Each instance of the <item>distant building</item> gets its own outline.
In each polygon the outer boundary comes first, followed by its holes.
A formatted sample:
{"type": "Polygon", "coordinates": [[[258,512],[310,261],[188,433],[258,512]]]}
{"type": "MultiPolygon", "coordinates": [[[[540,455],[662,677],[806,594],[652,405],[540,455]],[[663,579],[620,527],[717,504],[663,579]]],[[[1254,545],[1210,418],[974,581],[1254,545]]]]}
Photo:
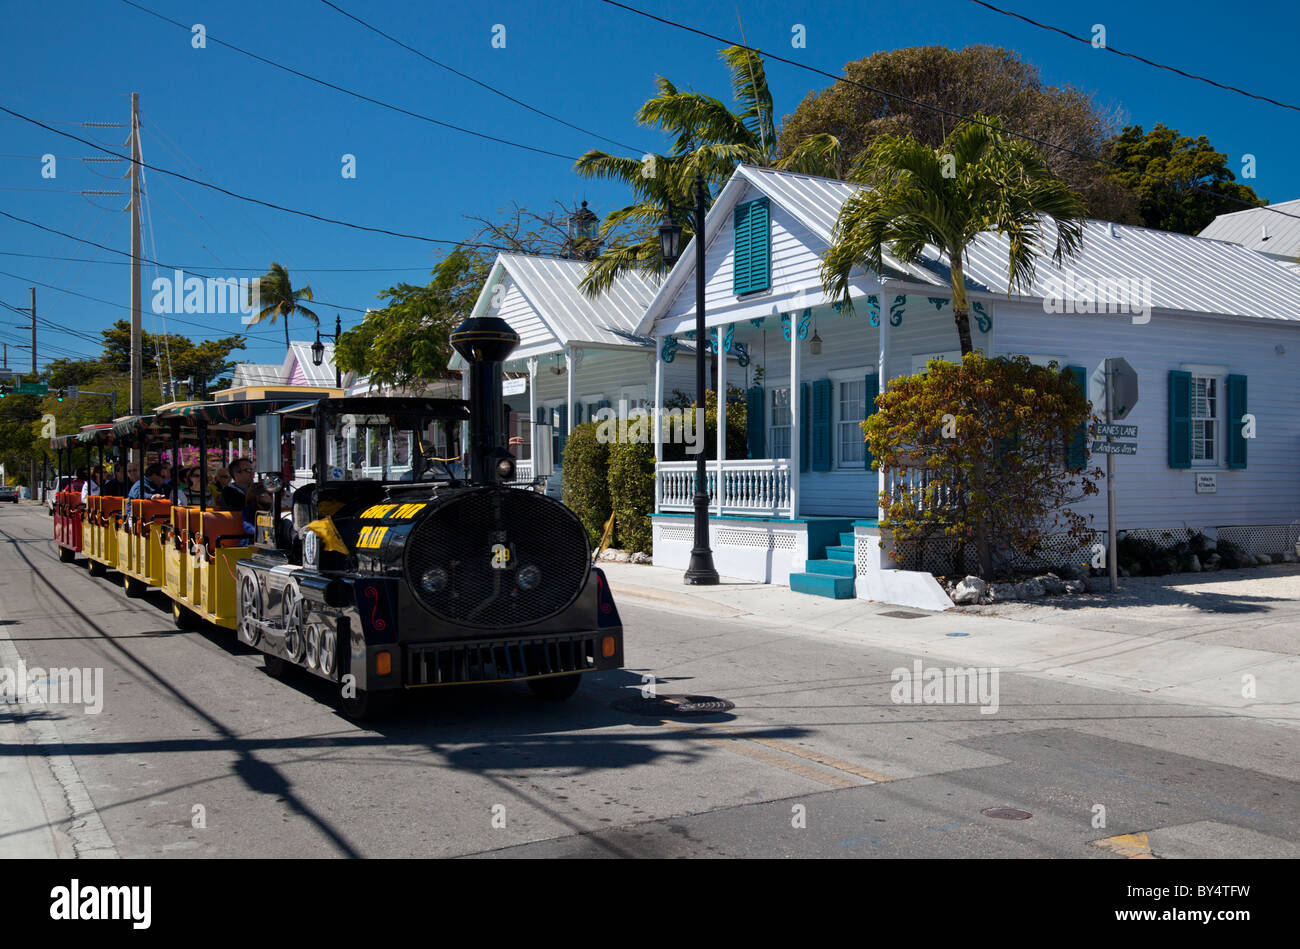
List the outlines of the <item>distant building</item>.
{"type": "Polygon", "coordinates": [[[1300,198],[1259,208],[1252,208],[1217,216],[1198,236],[1204,238],[1235,243],[1279,260],[1300,272],[1300,198]]]}
{"type": "Polygon", "coordinates": [[[342,373],[342,389],[335,388],[334,346],[332,342],[324,342],[324,358],[319,366],[314,364],[312,356],[312,341],[293,341],[282,364],[239,363],[235,366],[230,387],[213,394],[215,401],[241,401],[251,399],[261,399],[339,395],[358,382],[355,372],[342,373]]]}

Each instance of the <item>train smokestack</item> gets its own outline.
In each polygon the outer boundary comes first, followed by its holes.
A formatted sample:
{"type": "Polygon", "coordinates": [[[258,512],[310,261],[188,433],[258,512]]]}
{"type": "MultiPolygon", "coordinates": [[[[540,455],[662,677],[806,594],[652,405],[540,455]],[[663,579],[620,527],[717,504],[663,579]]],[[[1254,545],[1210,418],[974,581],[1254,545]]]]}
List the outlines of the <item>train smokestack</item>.
{"type": "Polygon", "coordinates": [[[485,484],[498,481],[496,469],[497,461],[508,456],[503,437],[503,401],[502,390],[504,361],[519,344],[519,336],[506,321],[497,317],[466,318],[451,334],[450,342],[468,365],[471,415],[470,457],[464,469],[473,481],[485,484]]]}

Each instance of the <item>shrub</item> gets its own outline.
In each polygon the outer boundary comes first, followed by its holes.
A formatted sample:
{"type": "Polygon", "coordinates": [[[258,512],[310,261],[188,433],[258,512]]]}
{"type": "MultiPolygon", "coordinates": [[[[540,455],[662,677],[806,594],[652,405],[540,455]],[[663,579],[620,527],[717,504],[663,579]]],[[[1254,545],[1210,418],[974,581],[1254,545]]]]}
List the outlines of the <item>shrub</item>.
{"type": "Polygon", "coordinates": [[[609,445],[608,464],[608,482],[615,519],[617,547],[634,552],[652,552],[652,531],[650,518],[654,505],[655,466],[653,445],[634,443],[614,443],[609,445]]]}
{"type": "Polygon", "coordinates": [[[1090,534],[1086,518],[1066,506],[1096,492],[1100,470],[1066,471],[1066,445],[1089,416],[1088,401],[1071,378],[1054,367],[1033,366],[1024,356],[990,359],[979,353],[969,353],[960,364],[933,360],[922,374],[893,379],[877,401],[878,411],[862,424],[877,466],[922,471],[925,477],[900,482],[893,495],[880,497],[881,527],[892,531],[903,554],[940,537],[952,544],[954,573],[964,573],[967,549],[975,546],[982,576],[991,577],[995,550],[1033,551],[1052,528],[1062,528],[1078,542],[1090,534]]]}
{"type": "Polygon", "coordinates": [[[597,440],[595,423],[584,423],[574,427],[565,444],[562,471],[562,497],[565,504],[573,510],[586,529],[593,547],[598,544],[611,511],[610,485],[608,481],[609,445],[597,440]]]}
{"type": "MultiPolygon", "coordinates": [[[[744,389],[728,384],[726,450],[728,459],[743,459],[747,457],[747,406],[744,389]]],[[[711,460],[717,458],[717,395],[712,389],[706,392],[705,411],[705,457],[711,460]]],[[[666,429],[662,455],[665,461],[695,460],[696,455],[688,455],[683,444],[669,440],[666,429]]],[[[693,397],[676,388],[672,395],[664,400],[665,409],[681,408],[684,412],[693,409],[695,402],[693,397]]]]}

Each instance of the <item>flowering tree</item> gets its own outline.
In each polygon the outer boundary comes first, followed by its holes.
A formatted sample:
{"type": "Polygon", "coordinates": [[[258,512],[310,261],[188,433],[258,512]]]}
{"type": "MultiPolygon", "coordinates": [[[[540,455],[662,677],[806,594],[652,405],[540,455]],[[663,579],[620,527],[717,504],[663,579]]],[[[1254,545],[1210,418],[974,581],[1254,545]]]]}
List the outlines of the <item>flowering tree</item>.
{"type": "Polygon", "coordinates": [[[932,359],[924,373],[893,379],[877,400],[878,410],[862,424],[875,464],[900,473],[881,497],[881,527],[892,532],[899,550],[915,549],[930,539],[944,538],[954,545],[953,572],[964,573],[967,550],[974,545],[983,577],[992,577],[994,551],[1034,552],[1050,532],[1064,532],[1079,541],[1088,533],[1087,519],[1067,506],[1096,493],[1100,469],[1086,470],[1086,426],[1090,417],[1089,402],[1075,379],[1052,363],[1045,367],[1033,365],[1024,356],[991,359],[978,352],[967,354],[960,364],[932,359]]]}

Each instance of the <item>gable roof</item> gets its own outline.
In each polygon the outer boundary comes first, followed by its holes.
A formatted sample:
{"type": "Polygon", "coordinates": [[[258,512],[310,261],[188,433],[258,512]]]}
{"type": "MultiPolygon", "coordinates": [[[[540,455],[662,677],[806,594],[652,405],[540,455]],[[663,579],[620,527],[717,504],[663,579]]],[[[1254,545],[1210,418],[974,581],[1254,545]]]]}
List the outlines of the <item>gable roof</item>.
{"type": "MultiPolygon", "coordinates": [[[[497,258],[472,311],[473,316],[487,316],[497,293],[496,289],[507,276],[513,281],[537,318],[530,326],[515,326],[521,337],[520,345],[511,356],[511,360],[562,350],[572,344],[593,346],[622,347],[626,346],[653,347],[653,340],[636,333],[636,327],[655,293],[656,284],[638,272],[624,273],[597,299],[588,298],[577,288],[588,267],[588,261],[501,252],[497,258]]],[[[455,370],[463,367],[463,361],[456,353],[448,365],[455,370]]]]}
{"type": "Polygon", "coordinates": [[[1259,208],[1252,208],[1217,216],[1198,236],[1204,238],[1231,242],[1271,256],[1294,258],[1300,255],[1300,198],[1259,208]]]}
{"type": "MultiPolygon", "coordinates": [[[[1150,278],[1154,308],[1170,311],[1300,321],[1300,276],[1264,254],[1230,243],[1151,229],[1087,220],[1081,252],[1058,267],[1047,257],[1039,259],[1033,282],[1011,294],[1011,298],[1043,298],[1059,294],[1064,279],[1150,278]]],[[[840,209],[859,185],[825,178],[741,165],[719,194],[706,218],[705,239],[709,243],[729,224],[732,209],[752,187],[805,226],[828,247],[840,209]]],[[[1009,239],[995,233],[983,233],[970,244],[964,273],[968,292],[1007,297],[1009,239]]],[[[928,245],[917,264],[904,263],[885,255],[885,273],[878,276],[901,290],[908,284],[939,288],[949,286],[950,270],[946,253],[928,245]]],[[[695,255],[689,247],[674,267],[637,328],[648,336],[693,276],[695,255]]],[[[1046,240],[1055,240],[1054,226],[1048,225],[1046,240]]]]}

